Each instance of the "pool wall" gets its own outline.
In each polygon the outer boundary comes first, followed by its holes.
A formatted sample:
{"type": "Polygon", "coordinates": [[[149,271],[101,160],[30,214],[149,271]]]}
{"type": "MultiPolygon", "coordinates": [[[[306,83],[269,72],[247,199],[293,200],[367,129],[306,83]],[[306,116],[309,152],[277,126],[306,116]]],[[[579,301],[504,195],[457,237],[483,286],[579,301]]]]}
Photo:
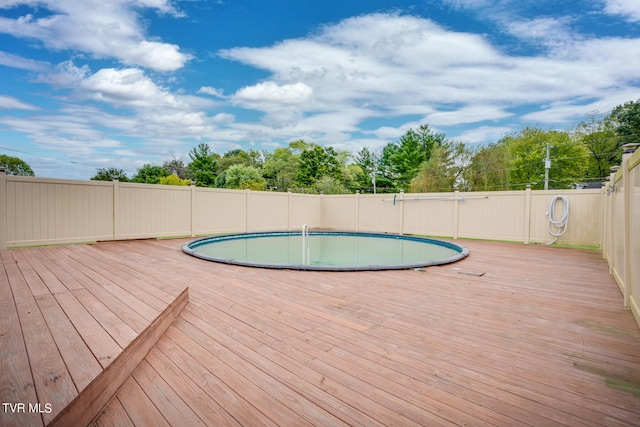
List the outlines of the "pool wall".
{"type": "Polygon", "coordinates": [[[228,264],[263,268],[326,271],[359,271],[396,270],[416,268],[452,263],[465,258],[469,253],[467,248],[451,242],[415,236],[375,233],[365,233],[322,231],[310,231],[309,236],[333,236],[356,237],[411,241],[445,248],[455,251],[454,255],[436,259],[422,260],[418,262],[389,264],[383,263],[360,265],[332,265],[293,263],[278,263],[249,261],[220,256],[214,256],[198,251],[198,247],[227,241],[287,236],[300,236],[301,232],[279,231],[272,232],[240,233],[205,237],[193,240],[183,245],[182,249],[185,253],[204,260],[228,264]]]}

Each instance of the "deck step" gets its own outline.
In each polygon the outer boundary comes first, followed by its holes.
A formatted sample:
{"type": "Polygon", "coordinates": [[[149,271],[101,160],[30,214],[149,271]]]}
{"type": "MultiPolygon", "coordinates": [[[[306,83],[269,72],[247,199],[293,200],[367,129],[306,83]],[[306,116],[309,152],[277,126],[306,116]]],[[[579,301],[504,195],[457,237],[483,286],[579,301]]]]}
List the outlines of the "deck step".
{"type": "Polygon", "coordinates": [[[126,381],[169,327],[179,315],[188,302],[188,288],[185,288],[175,300],[120,353],[113,362],[109,365],[61,411],[54,418],[48,425],[53,426],[88,425],[97,418],[108,404],[115,396],[126,381]]]}

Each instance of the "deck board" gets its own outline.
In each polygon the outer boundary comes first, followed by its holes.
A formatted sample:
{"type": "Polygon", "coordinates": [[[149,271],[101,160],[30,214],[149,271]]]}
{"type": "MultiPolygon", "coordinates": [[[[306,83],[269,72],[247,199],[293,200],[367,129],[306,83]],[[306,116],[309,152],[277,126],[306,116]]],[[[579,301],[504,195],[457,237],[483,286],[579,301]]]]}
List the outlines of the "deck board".
{"type": "Polygon", "coordinates": [[[128,416],[134,425],[139,426],[172,427],[157,407],[156,407],[132,376],[123,385],[117,398],[128,416]]]}
{"type": "Polygon", "coordinates": [[[118,344],[109,334],[108,322],[102,322],[96,319],[92,314],[76,297],[73,292],[64,292],[55,295],[55,299],[65,312],[68,318],[100,365],[105,368],[110,364],[121,351],[123,347],[118,344]]]}
{"type": "MultiPolygon", "coordinates": [[[[37,397],[29,365],[28,355],[23,336],[19,318],[8,277],[3,266],[0,270],[0,382],[0,392],[2,396],[2,402],[13,403],[37,402],[37,397]]],[[[38,413],[12,414],[10,410],[3,409],[1,416],[17,426],[35,426],[43,424],[42,415],[38,413]]]]}
{"type": "MultiPolygon", "coordinates": [[[[0,285],[2,310],[0,342],[14,373],[2,375],[2,400],[30,399],[42,384],[20,392],[16,384],[29,384],[29,360],[36,340],[60,349],[57,358],[82,360],[90,351],[95,362],[87,362],[86,373],[102,368],[137,336],[145,325],[185,287],[189,287],[189,303],[107,407],[95,425],[328,425],[421,425],[624,426],[640,424],[640,332],[630,312],[622,307],[622,297],[601,256],[597,251],[491,242],[467,241],[471,256],[455,264],[414,271],[336,273],[267,270],[216,264],[189,257],[180,251],[183,238],[11,250],[1,253],[0,285]],[[36,332],[50,327],[76,331],[70,334],[36,332]]],[[[77,371],[66,374],[81,386],[77,371]]]]}
{"type": "MultiPolygon", "coordinates": [[[[2,258],[12,290],[18,315],[38,400],[37,402],[21,402],[27,405],[31,403],[49,404],[53,407],[63,407],[77,395],[77,391],[67,367],[60,353],[37,303],[34,295],[29,290],[35,290],[40,295],[44,295],[42,282],[35,279],[37,275],[25,264],[21,255],[13,259],[11,252],[2,252],[2,258]],[[28,286],[27,277],[38,283],[32,287],[28,286]],[[25,267],[26,277],[22,275],[21,267],[25,267]]],[[[53,418],[53,413],[43,413],[42,417],[45,424],[53,418]]]]}
{"type": "Polygon", "coordinates": [[[35,297],[35,298],[49,330],[50,331],[63,360],[74,362],[65,364],[77,390],[82,390],[103,370],[100,364],[92,352],[88,347],[80,334],[71,323],[69,319],[52,294],[35,297]]]}
{"type": "MultiPolygon", "coordinates": [[[[263,369],[269,362],[255,353],[294,358],[303,369],[295,374],[332,382],[331,394],[354,406],[354,392],[368,416],[379,413],[383,424],[392,423],[395,416],[402,416],[402,423],[439,422],[420,411],[426,407],[444,416],[441,422],[463,423],[467,416],[496,425],[504,424],[631,425],[640,422],[638,395],[610,386],[617,381],[638,385],[638,331],[628,312],[620,307],[620,297],[599,254],[589,251],[524,246],[474,241],[484,256],[420,273],[414,271],[374,273],[276,272],[206,264],[198,260],[194,269],[182,268],[180,276],[197,283],[207,270],[216,271],[216,285],[192,286],[193,306],[182,315],[187,318],[202,308],[227,326],[234,317],[236,330],[217,326],[216,339],[248,341],[240,332],[256,337],[253,354],[249,343],[243,354],[263,369]],[[396,391],[396,395],[382,394],[364,380],[372,369],[379,373],[379,387],[396,391]],[[415,395],[408,411],[396,399],[397,395],[411,396],[410,385],[423,392],[415,395]],[[480,277],[458,274],[461,268],[487,273],[480,277]],[[376,357],[359,357],[372,351],[371,342],[383,349],[376,357]],[[305,323],[290,325],[301,312],[305,315],[305,323]],[[388,359],[397,357],[396,364],[385,370],[388,359]],[[368,388],[377,400],[359,392],[368,388]],[[435,389],[418,387],[420,382],[434,385],[435,389]],[[353,376],[358,366],[371,366],[353,376]],[[418,383],[402,368],[419,377],[418,383]],[[568,260],[558,266],[559,255],[568,260]]],[[[165,247],[169,242],[144,242],[144,252],[152,253],[154,247],[165,247]]],[[[284,381],[285,372],[273,373],[284,381]]]]}
{"type": "Polygon", "coordinates": [[[190,405],[193,410],[206,425],[237,426],[242,425],[233,416],[222,407],[216,403],[214,399],[210,396],[204,400],[202,396],[207,396],[203,391],[201,387],[201,383],[196,381],[184,374],[180,367],[171,361],[171,359],[156,347],[147,355],[146,362],[162,377],[166,384],[170,384],[172,388],[179,391],[181,398],[190,405]]]}
{"type": "Polygon", "coordinates": [[[118,287],[118,280],[125,280],[108,272],[113,265],[88,258],[80,248],[72,246],[61,247],[35,248],[0,251],[1,266],[0,271],[0,354],[2,362],[0,396],[2,402],[15,406],[3,406],[0,416],[0,425],[37,425],[48,424],[72,402],[79,399],[80,395],[142,331],[153,322],[163,308],[171,305],[147,292],[144,296],[136,284],[118,287]]]}
{"type": "Polygon", "coordinates": [[[132,421],[129,417],[118,398],[115,398],[107,408],[103,412],[98,420],[96,421],[95,426],[99,427],[112,426],[116,425],[122,427],[133,427],[134,425],[132,421]]]}

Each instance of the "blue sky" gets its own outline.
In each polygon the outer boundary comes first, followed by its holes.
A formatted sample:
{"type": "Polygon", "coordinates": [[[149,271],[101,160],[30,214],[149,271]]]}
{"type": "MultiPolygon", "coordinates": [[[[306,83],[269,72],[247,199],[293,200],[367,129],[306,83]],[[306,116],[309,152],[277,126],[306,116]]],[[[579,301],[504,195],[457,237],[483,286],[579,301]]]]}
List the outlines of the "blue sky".
{"type": "Polygon", "coordinates": [[[540,0],[311,1],[85,0],[0,0],[0,153],[22,158],[42,177],[89,179],[99,167],[119,167],[131,176],[145,163],[160,164],[173,156],[188,161],[188,151],[203,141],[220,154],[235,148],[271,151],[297,138],[354,152],[364,146],[378,150],[410,129],[426,123],[452,140],[473,144],[493,142],[528,125],[567,130],[594,111],[605,113],[625,102],[640,99],[640,0],[578,0],[567,2],[540,0]]]}

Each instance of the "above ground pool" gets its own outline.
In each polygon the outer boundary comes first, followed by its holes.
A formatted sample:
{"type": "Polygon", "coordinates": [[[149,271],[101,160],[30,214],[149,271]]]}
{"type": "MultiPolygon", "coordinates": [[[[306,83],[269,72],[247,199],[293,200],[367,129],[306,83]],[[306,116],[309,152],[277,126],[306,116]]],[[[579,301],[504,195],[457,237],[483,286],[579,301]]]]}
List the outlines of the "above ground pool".
{"type": "Polygon", "coordinates": [[[452,263],[467,256],[469,252],[465,247],[449,242],[420,237],[389,234],[315,231],[302,232],[265,232],[222,235],[200,238],[184,244],[182,248],[185,253],[203,259],[222,263],[265,268],[307,270],[346,271],[407,269],[452,263]]]}

